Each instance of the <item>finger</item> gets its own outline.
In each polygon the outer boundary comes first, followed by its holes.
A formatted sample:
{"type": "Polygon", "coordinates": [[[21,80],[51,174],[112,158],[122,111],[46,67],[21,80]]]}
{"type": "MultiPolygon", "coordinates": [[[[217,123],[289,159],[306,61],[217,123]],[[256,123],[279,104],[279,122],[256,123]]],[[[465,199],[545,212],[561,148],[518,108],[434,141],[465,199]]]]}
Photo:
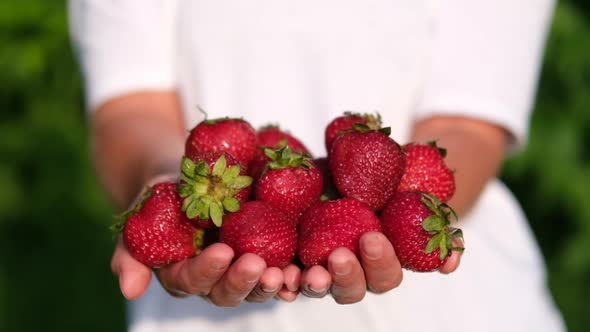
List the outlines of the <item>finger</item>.
{"type": "Polygon", "coordinates": [[[185,294],[208,295],[214,286],[228,269],[234,256],[233,250],[227,245],[220,243],[216,243],[206,248],[198,255],[192,258],[181,261],[159,269],[156,273],[163,287],[168,290],[171,294],[185,294]]]}
{"type": "Polygon", "coordinates": [[[252,302],[264,302],[273,297],[277,294],[283,285],[284,280],[283,275],[283,271],[277,267],[271,267],[266,269],[260,279],[259,283],[253,290],[246,298],[247,301],[252,302]]]}
{"type": "Polygon", "coordinates": [[[151,269],[133,258],[125,246],[120,236],[111,261],[111,269],[114,274],[119,277],[119,286],[124,297],[130,300],[136,299],[142,296],[148,287],[151,280],[151,269]]]}
{"type": "Polygon", "coordinates": [[[212,289],[209,295],[209,299],[215,304],[219,306],[238,306],[248,295],[252,291],[259,281],[266,269],[266,263],[262,258],[254,254],[246,253],[239,258],[235,263],[230,266],[226,273],[215,285],[212,289]]]}
{"type": "Polygon", "coordinates": [[[345,248],[338,248],[331,253],[328,259],[328,270],[332,277],[331,293],[335,301],[340,304],[349,304],[358,302],[363,299],[366,293],[366,281],[364,273],[360,263],[354,254],[349,250],[345,248]]]}
{"type": "Polygon", "coordinates": [[[402,280],[403,276],[401,265],[394,251],[393,247],[389,241],[382,233],[376,232],[370,232],[363,235],[359,241],[359,245],[361,260],[367,282],[368,289],[376,293],[383,293],[399,286],[402,280]]]}
{"type": "Polygon", "coordinates": [[[327,294],[329,289],[332,282],[332,278],[330,274],[323,266],[315,265],[303,271],[301,275],[301,293],[308,297],[317,298],[323,297],[327,294]]]}
{"type": "Polygon", "coordinates": [[[276,298],[283,301],[287,302],[291,302],[295,301],[299,293],[299,291],[292,291],[287,288],[284,284],[275,297],[276,298]]]}
{"type": "Polygon", "coordinates": [[[283,269],[284,280],[284,284],[288,290],[296,293],[299,289],[301,281],[301,270],[296,264],[291,264],[283,269]]]}
{"type": "Polygon", "coordinates": [[[283,269],[284,284],[277,294],[277,297],[282,300],[287,302],[291,302],[295,300],[299,292],[299,288],[301,280],[301,271],[299,267],[294,264],[291,264],[283,269]]]}
{"type": "MultiPolygon", "coordinates": [[[[452,250],[451,256],[447,260],[440,270],[441,273],[448,274],[456,271],[460,264],[461,258],[463,254],[463,251],[456,250],[452,250]]],[[[464,248],[464,244],[462,239],[457,238],[453,240],[453,246],[458,247],[464,248]]]]}

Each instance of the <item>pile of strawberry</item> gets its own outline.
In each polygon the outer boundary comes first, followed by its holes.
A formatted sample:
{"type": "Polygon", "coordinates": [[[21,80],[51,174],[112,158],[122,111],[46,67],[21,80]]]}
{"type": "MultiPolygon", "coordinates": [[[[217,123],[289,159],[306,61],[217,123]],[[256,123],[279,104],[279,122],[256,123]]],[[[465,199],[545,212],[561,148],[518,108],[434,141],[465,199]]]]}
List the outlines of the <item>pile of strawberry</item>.
{"type": "Polygon", "coordinates": [[[329,254],[336,248],[346,247],[358,255],[358,243],[362,234],[371,231],[383,232],[391,242],[403,268],[424,272],[439,269],[448,258],[452,250],[464,250],[453,244],[455,238],[462,237],[461,230],[450,227],[450,219],[457,216],[446,203],[455,192],[454,176],[444,163],[445,150],[433,143],[425,144],[411,143],[402,147],[389,137],[389,128],[381,128],[380,116],[345,113],[331,122],[325,129],[325,142],[329,157],[312,159],[308,150],[298,139],[276,127],[266,127],[257,131],[245,120],[227,118],[203,121],[193,128],[186,142],[185,155],[181,162],[181,175],[178,181],[158,183],[148,189],[135,207],[124,214],[118,228],[129,251],[136,259],[150,267],[156,268],[194,256],[209,243],[222,242],[230,246],[238,257],[245,253],[254,253],[265,259],[268,266],[284,267],[294,261],[305,266],[326,265],[329,254]]]}

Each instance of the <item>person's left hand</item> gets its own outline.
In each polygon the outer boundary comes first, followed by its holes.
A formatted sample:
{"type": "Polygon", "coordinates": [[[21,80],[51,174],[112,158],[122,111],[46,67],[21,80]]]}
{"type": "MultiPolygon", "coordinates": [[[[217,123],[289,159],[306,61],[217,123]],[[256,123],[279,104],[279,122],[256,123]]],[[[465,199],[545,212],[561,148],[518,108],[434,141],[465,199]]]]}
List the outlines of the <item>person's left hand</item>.
{"type": "MultiPolygon", "coordinates": [[[[401,284],[403,276],[401,265],[390,242],[381,232],[368,232],[363,235],[359,241],[360,261],[353,252],[345,248],[338,248],[331,253],[328,259],[327,269],[321,266],[314,266],[306,269],[299,275],[297,267],[291,266],[289,270],[285,270],[285,287],[276,295],[283,300],[292,301],[296,298],[297,294],[295,282],[299,281],[300,290],[303,295],[316,298],[323,297],[329,293],[338,304],[351,304],[361,301],[368,290],[375,293],[382,293],[392,290],[401,284]]],[[[457,269],[461,254],[455,251],[439,271],[443,273],[450,273],[457,269]]]]}

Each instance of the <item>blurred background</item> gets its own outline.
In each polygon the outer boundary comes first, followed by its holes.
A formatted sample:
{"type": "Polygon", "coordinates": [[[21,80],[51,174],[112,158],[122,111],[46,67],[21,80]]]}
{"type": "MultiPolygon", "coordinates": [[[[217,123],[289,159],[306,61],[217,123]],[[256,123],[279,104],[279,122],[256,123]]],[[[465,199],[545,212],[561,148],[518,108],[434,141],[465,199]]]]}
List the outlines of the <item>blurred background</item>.
{"type": "MultiPolygon", "coordinates": [[[[65,1],[21,1],[0,1],[0,176],[0,331],[123,331],[125,326],[125,304],[109,268],[110,256],[114,243],[108,230],[113,211],[97,183],[89,157],[87,120],[84,115],[81,80],[69,42],[65,1]]],[[[530,220],[548,264],[550,287],[571,331],[587,331],[590,321],[587,305],[590,297],[590,104],[590,2],[586,0],[568,0],[559,3],[551,30],[527,149],[506,162],[501,176],[517,195],[530,220]]]]}

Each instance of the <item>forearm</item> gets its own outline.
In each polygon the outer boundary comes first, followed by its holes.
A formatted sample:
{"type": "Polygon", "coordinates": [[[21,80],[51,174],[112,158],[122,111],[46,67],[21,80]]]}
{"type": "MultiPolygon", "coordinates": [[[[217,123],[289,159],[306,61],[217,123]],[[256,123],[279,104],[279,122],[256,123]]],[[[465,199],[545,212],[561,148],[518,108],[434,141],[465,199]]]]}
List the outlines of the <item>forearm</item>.
{"type": "Polygon", "coordinates": [[[450,169],[455,170],[456,191],[454,196],[449,203],[460,215],[465,215],[476,202],[481,192],[490,179],[496,176],[504,157],[506,142],[506,131],[500,127],[481,121],[467,118],[442,116],[427,119],[417,123],[412,131],[412,141],[425,142],[431,140],[437,140],[438,145],[447,149],[447,155],[445,160],[450,169]]]}
{"type": "Polygon", "coordinates": [[[116,98],[104,104],[96,110],[92,119],[92,132],[93,156],[98,176],[115,203],[122,208],[127,207],[144,184],[153,176],[164,173],[177,172],[184,147],[185,130],[176,94],[172,92],[143,92],[116,98]]]}

